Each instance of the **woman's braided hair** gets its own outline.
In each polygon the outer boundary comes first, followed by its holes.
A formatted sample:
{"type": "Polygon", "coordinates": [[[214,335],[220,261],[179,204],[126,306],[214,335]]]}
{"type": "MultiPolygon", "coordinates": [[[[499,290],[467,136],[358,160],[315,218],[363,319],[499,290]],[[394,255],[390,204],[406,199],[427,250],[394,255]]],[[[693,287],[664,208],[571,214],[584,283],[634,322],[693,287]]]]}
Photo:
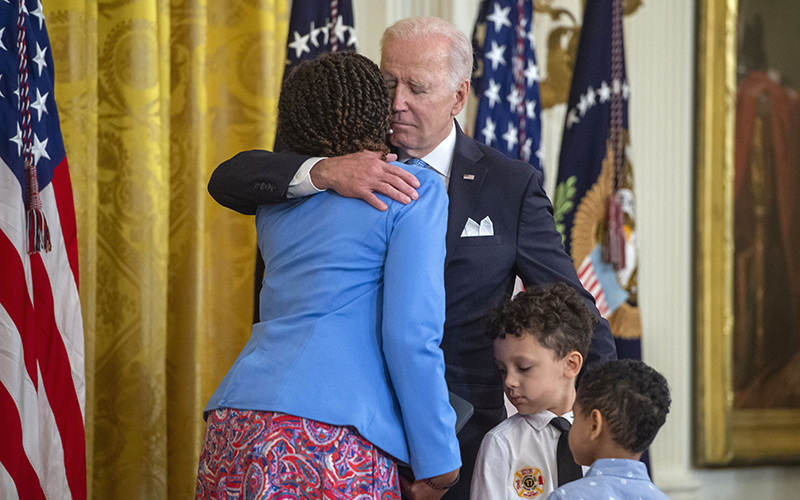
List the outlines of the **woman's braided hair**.
{"type": "Polygon", "coordinates": [[[377,65],[364,56],[351,52],[325,53],[311,61],[303,62],[294,69],[283,83],[278,106],[278,124],[277,133],[290,149],[297,153],[313,156],[338,156],[365,150],[389,152],[386,140],[391,123],[390,103],[388,90],[377,65]]]}

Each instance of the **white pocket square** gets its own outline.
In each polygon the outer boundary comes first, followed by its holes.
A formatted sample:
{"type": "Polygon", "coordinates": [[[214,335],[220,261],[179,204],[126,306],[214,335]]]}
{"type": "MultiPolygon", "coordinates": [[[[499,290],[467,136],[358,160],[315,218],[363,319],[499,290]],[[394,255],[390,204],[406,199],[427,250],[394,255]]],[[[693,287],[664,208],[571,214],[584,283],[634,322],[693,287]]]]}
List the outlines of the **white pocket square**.
{"type": "Polygon", "coordinates": [[[468,218],[465,226],[461,234],[461,237],[494,236],[493,228],[493,224],[490,217],[486,216],[479,224],[471,218],[468,218]]]}

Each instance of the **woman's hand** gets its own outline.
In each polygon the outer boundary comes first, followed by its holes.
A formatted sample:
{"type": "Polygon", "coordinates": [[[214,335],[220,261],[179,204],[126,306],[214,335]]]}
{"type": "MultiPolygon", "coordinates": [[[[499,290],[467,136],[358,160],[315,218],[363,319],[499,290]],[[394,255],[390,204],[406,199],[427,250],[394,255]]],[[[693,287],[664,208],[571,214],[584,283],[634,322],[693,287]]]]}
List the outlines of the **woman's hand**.
{"type": "Polygon", "coordinates": [[[404,499],[413,500],[439,500],[447,491],[449,486],[454,485],[460,475],[460,468],[448,473],[423,479],[419,479],[412,482],[401,476],[399,476],[402,495],[404,499]]]}

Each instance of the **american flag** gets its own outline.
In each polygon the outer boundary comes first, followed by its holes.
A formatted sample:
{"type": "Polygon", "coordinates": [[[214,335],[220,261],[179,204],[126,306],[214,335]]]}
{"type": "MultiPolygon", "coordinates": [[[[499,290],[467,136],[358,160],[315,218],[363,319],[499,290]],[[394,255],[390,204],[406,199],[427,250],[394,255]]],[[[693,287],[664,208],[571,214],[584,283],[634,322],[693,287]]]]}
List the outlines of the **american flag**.
{"type": "Polygon", "coordinates": [[[1,0],[0,5],[0,110],[3,135],[0,139],[0,317],[0,483],[0,497],[12,499],[86,499],[84,339],[78,291],[78,265],[75,217],[70,177],[54,98],[53,63],[42,5],[39,0],[1,0]]]}
{"type": "Polygon", "coordinates": [[[310,60],[325,52],[335,52],[343,50],[357,50],[357,38],[354,28],[352,4],[349,0],[295,0],[292,5],[288,39],[286,75],[291,67],[303,60],[310,60]]]}
{"type": "Polygon", "coordinates": [[[537,168],[543,170],[544,151],[541,147],[541,106],[539,84],[540,77],[534,50],[533,19],[533,0],[482,0],[473,36],[473,45],[477,65],[473,74],[472,87],[479,100],[473,137],[501,151],[509,157],[529,162],[537,168]]]}

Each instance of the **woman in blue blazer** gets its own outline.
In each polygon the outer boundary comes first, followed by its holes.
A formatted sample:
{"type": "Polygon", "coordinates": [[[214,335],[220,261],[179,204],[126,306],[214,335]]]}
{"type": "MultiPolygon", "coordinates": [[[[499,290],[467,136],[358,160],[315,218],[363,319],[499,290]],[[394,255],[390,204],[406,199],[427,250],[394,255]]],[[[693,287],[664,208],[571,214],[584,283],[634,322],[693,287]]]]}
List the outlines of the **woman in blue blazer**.
{"type": "MultiPolygon", "coordinates": [[[[198,471],[197,498],[216,498],[223,490],[229,498],[271,498],[288,494],[293,498],[400,498],[395,461],[409,463],[416,477],[435,488],[451,483],[461,464],[455,429],[456,416],[448,401],[441,342],[445,313],[443,276],[448,202],[444,184],[435,172],[423,168],[400,165],[419,179],[419,200],[404,205],[383,197],[389,208],[381,213],[361,200],[343,198],[331,191],[277,205],[261,205],[256,216],[258,242],[266,267],[260,298],[260,322],[253,326],[251,338],[206,406],[207,427],[198,471]]],[[[295,152],[316,156],[337,156],[366,149],[388,152],[385,141],[390,125],[389,94],[376,64],[354,53],[327,54],[297,67],[284,83],[280,98],[278,135],[295,152]]]]}

